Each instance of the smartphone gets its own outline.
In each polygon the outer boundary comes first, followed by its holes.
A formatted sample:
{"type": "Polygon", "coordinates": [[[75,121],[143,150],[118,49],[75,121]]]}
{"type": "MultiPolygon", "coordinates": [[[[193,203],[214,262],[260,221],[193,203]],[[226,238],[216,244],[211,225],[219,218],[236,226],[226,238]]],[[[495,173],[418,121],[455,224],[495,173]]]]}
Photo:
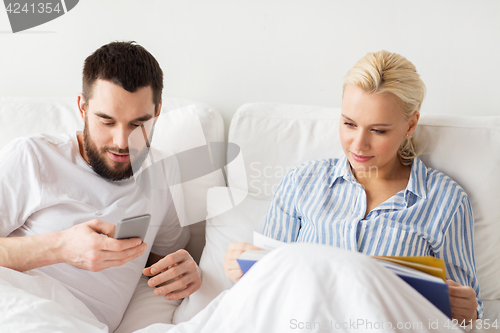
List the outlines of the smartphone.
{"type": "Polygon", "coordinates": [[[114,236],[115,239],[140,238],[143,242],[150,222],[151,214],[145,214],[141,215],[123,219],[119,222],[116,228],[114,236]]]}

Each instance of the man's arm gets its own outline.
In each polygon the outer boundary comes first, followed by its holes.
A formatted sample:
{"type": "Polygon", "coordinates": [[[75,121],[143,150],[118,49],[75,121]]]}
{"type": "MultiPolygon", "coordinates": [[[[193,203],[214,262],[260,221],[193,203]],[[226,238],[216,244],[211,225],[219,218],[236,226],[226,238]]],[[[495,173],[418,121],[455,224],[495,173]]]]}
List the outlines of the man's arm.
{"type": "Polygon", "coordinates": [[[49,265],[55,264],[60,262],[58,257],[60,240],[60,235],[56,232],[36,236],[22,237],[4,237],[0,238],[0,266],[20,271],[25,271],[49,265]]]}
{"type": "Polygon", "coordinates": [[[21,237],[0,237],[0,266],[20,271],[24,271],[58,263],[66,263],[75,267],[95,272],[111,267],[120,266],[142,255],[148,246],[137,238],[118,240],[112,238],[115,229],[115,225],[98,220],[92,220],[63,231],[49,233],[35,236],[21,237]]]}

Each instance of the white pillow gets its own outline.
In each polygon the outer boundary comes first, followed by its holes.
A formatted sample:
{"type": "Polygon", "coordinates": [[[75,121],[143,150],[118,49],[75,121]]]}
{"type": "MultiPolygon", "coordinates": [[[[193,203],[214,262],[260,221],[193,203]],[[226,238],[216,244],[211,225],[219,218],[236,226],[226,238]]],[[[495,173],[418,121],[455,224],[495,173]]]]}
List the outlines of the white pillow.
{"type": "Polygon", "coordinates": [[[338,134],[340,109],[312,106],[265,103],[257,103],[242,105],[233,117],[230,125],[228,141],[239,145],[245,162],[246,175],[242,174],[242,170],[228,165],[228,178],[230,183],[237,188],[242,189],[248,188],[249,195],[261,199],[270,199],[282,178],[286,175],[288,171],[305,162],[323,158],[338,157],[343,155],[338,134]]]}
{"type": "MultiPolygon", "coordinates": [[[[232,287],[234,283],[226,277],[223,269],[224,255],[230,243],[237,242],[253,243],[253,230],[262,232],[265,217],[271,202],[267,200],[260,200],[247,196],[238,206],[220,215],[207,219],[206,230],[206,243],[200,263],[200,267],[202,271],[202,285],[199,290],[183,300],[181,304],[174,313],[173,323],[178,323],[189,320],[213,300],[221,292],[232,287]]],[[[218,212],[224,204],[224,200],[227,196],[227,187],[216,187],[209,190],[208,215],[213,211],[218,212]]]]}
{"type": "Polygon", "coordinates": [[[65,97],[57,98],[31,97],[0,97],[0,149],[14,139],[20,137],[41,133],[50,134],[73,133],[78,130],[83,130],[83,124],[77,106],[76,96],[72,98],[65,97]]]}
{"type": "MultiPolygon", "coordinates": [[[[155,128],[153,144],[158,138],[168,145],[168,150],[177,153],[211,143],[224,141],[224,126],[222,116],[210,106],[197,102],[180,99],[168,98],[163,100],[162,111],[155,128]]],[[[189,224],[191,238],[186,248],[198,263],[205,243],[205,233],[206,199],[208,189],[214,186],[224,186],[224,180],[221,172],[217,171],[181,185],[184,196],[184,208],[187,215],[187,222],[182,225],[189,224]]],[[[225,156],[218,156],[223,160],[225,156]]]]}

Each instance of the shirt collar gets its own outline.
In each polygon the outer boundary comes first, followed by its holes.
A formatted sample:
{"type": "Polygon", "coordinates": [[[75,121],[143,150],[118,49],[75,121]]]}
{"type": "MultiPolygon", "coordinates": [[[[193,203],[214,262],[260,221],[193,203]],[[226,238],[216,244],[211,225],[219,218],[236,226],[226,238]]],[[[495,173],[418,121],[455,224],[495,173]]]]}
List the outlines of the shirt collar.
{"type": "MultiPolygon", "coordinates": [[[[410,192],[423,199],[426,199],[427,168],[423,162],[418,158],[418,157],[414,158],[412,163],[410,176],[406,190],[406,192],[410,192]]],[[[341,177],[350,182],[357,182],[353,174],[346,156],[338,160],[334,169],[330,183],[328,187],[332,187],[336,180],[341,177]]],[[[405,193],[405,198],[406,200],[407,193],[405,193]]]]}
{"type": "Polygon", "coordinates": [[[423,162],[417,157],[415,157],[412,164],[410,178],[406,190],[410,192],[423,199],[426,199],[427,195],[426,194],[427,172],[427,168],[423,162]]]}
{"type": "Polygon", "coordinates": [[[350,182],[354,182],[355,178],[351,170],[350,165],[348,161],[346,156],[345,156],[340,159],[336,161],[336,163],[329,186],[330,187],[332,187],[336,180],[342,177],[346,180],[350,182]]]}

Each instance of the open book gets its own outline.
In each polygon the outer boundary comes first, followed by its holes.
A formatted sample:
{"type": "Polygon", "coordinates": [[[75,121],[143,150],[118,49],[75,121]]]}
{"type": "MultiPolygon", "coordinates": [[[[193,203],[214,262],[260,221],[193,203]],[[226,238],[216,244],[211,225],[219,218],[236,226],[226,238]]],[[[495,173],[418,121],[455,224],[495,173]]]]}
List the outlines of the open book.
{"type": "MultiPolygon", "coordinates": [[[[428,256],[393,257],[387,256],[373,256],[378,262],[388,269],[392,271],[410,285],[451,319],[451,309],[448,285],[446,284],[445,265],[443,260],[434,257],[428,256]]],[[[241,254],[237,261],[244,275],[259,259],[260,259],[275,248],[287,245],[287,243],[278,241],[254,232],[254,245],[265,250],[250,250],[241,254]]]]}
{"type": "Polygon", "coordinates": [[[391,270],[426,298],[451,319],[451,309],[448,285],[446,283],[445,265],[443,260],[430,256],[417,256],[401,257],[379,256],[372,256],[377,260],[385,267],[391,270]]]}

